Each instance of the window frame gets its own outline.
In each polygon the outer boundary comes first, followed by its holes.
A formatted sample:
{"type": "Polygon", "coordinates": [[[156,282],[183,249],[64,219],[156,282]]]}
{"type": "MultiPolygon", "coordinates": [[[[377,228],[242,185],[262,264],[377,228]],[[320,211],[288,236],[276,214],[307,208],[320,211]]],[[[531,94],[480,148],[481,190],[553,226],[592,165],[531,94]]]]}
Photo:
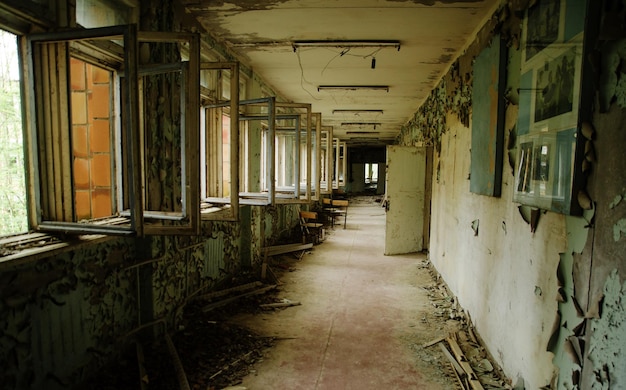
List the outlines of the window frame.
{"type": "Polygon", "coordinates": [[[332,145],[333,127],[331,126],[321,126],[320,137],[321,137],[319,150],[320,154],[320,161],[324,160],[321,168],[320,181],[320,194],[323,198],[323,195],[331,194],[332,190],[333,161],[334,157],[332,145]]]}
{"type": "MultiPolygon", "coordinates": [[[[287,150],[279,150],[279,141],[281,137],[286,138],[293,132],[293,136],[294,160],[291,168],[294,185],[276,185],[277,199],[278,203],[297,200],[301,200],[301,178],[302,156],[302,151],[300,146],[302,141],[302,137],[301,114],[276,114],[276,120],[292,120],[296,122],[293,128],[276,128],[275,133],[275,139],[276,147],[275,156],[276,160],[275,165],[275,173],[276,177],[281,176],[281,166],[286,170],[287,166],[278,162],[283,156],[283,154],[287,154],[287,150]],[[289,197],[289,193],[293,193],[293,197],[289,197]]],[[[286,176],[283,171],[282,176],[286,176]]]]}
{"type": "MultiPolygon", "coordinates": [[[[191,33],[139,32],[135,24],[23,35],[20,39],[20,50],[24,120],[24,138],[27,164],[26,175],[29,228],[34,230],[74,234],[132,235],[141,236],[148,234],[199,234],[199,195],[197,188],[199,173],[199,158],[192,148],[197,147],[199,139],[199,35],[191,33]],[[70,152],[64,158],[60,172],[50,171],[42,174],[39,152],[64,154],[51,148],[45,134],[68,139],[71,128],[71,108],[69,87],[57,91],[59,102],[54,101],[57,107],[49,107],[52,98],[45,96],[40,80],[51,67],[37,62],[35,45],[58,45],[64,63],[62,72],[56,71],[63,87],[69,85],[69,64],[71,47],[80,42],[86,47],[76,57],[80,59],[90,58],[119,64],[118,68],[113,68],[115,82],[114,93],[120,98],[111,109],[118,117],[116,135],[121,136],[117,141],[121,144],[125,143],[126,163],[119,167],[121,160],[116,157],[117,168],[112,179],[115,184],[126,183],[126,187],[121,189],[121,197],[127,200],[128,207],[126,212],[120,208],[120,192],[113,190],[114,198],[111,216],[100,219],[92,219],[85,222],[74,222],[75,214],[72,195],[68,196],[74,189],[70,152]],[[184,208],[181,217],[172,218],[169,213],[144,210],[142,142],[140,131],[139,84],[140,70],[138,58],[139,42],[162,42],[187,43],[190,55],[186,66],[188,79],[182,81],[181,106],[181,144],[181,169],[181,183],[185,193],[184,208]],[[48,219],[43,213],[42,190],[47,190],[56,208],[71,198],[72,206],[64,205],[62,218],[57,213],[48,219]],[[45,174],[61,178],[64,187],[62,191],[43,182],[45,174]],[[149,223],[146,219],[160,218],[173,225],[161,225],[149,223]],[[105,50],[100,51],[98,45],[91,46],[93,40],[105,40],[105,50]],[[46,123],[45,115],[54,116],[57,123],[46,123]],[[122,40],[123,46],[115,45],[112,40],[122,40]]],[[[71,140],[62,140],[60,148],[71,148],[71,140]]],[[[119,153],[120,145],[113,152],[119,153]]]]}
{"type": "Polygon", "coordinates": [[[265,185],[265,191],[257,192],[238,192],[240,204],[249,205],[272,205],[276,203],[276,185],[275,180],[276,174],[275,170],[276,148],[276,139],[277,103],[275,97],[270,96],[261,98],[244,100],[240,101],[240,106],[267,106],[265,114],[239,115],[240,122],[261,121],[266,121],[267,129],[266,141],[260,143],[265,146],[265,150],[261,152],[264,157],[264,163],[259,162],[260,177],[265,185]]]}
{"type": "MultiPolygon", "coordinates": [[[[174,212],[142,209],[144,233],[148,235],[200,235],[199,156],[199,127],[200,115],[199,111],[200,91],[200,36],[194,33],[138,31],[138,43],[175,43],[188,45],[187,55],[189,61],[181,61],[177,63],[159,64],[148,66],[140,66],[138,70],[138,78],[150,74],[157,74],[177,71],[181,71],[181,89],[180,93],[181,115],[180,135],[181,139],[180,155],[181,159],[181,212],[174,212]],[[162,224],[147,223],[145,219],[154,220],[160,220],[162,224]]],[[[146,196],[144,175],[147,169],[145,158],[141,158],[141,175],[142,195],[146,196]]],[[[140,142],[139,148],[145,147],[144,142],[140,142]]],[[[144,124],[140,124],[140,129],[145,129],[144,124]]]]}
{"type": "MultiPolygon", "coordinates": [[[[312,165],[312,124],[312,107],[310,103],[284,102],[277,102],[276,105],[277,109],[287,109],[295,111],[300,110],[305,110],[305,112],[299,115],[307,115],[303,125],[306,127],[305,135],[306,141],[306,149],[307,149],[305,162],[306,164],[305,170],[306,174],[305,193],[303,198],[299,196],[290,199],[288,198],[278,198],[278,203],[308,203],[311,201],[312,165]]],[[[298,190],[293,193],[299,194],[300,180],[297,183],[298,190]]],[[[300,162],[302,162],[302,158],[300,155],[300,162]]]]}
{"type": "MultiPolygon", "coordinates": [[[[239,170],[240,150],[239,152],[240,106],[240,102],[239,98],[240,92],[239,84],[240,72],[240,67],[238,62],[202,62],[200,65],[200,70],[230,70],[230,100],[222,103],[204,104],[199,104],[202,110],[217,108],[230,107],[230,158],[231,162],[230,169],[230,189],[229,202],[225,202],[223,198],[209,197],[202,197],[201,202],[206,203],[222,205],[219,210],[212,212],[201,212],[201,220],[226,221],[237,221],[239,218],[239,191],[240,185],[239,170]]],[[[209,151],[208,148],[204,154],[208,160],[209,151]]],[[[208,137],[204,143],[208,145],[208,137]]],[[[206,133],[206,128],[201,130],[206,133]]],[[[208,173],[204,174],[208,177],[208,173]]]]}
{"type": "Polygon", "coordinates": [[[332,189],[336,189],[345,188],[346,172],[346,166],[347,164],[346,157],[347,146],[345,141],[340,141],[339,138],[333,138],[334,170],[334,177],[332,183],[332,189]]]}
{"type": "Polygon", "coordinates": [[[321,181],[322,171],[321,149],[322,145],[322,115],[319,111],[315,113],[312,113],[312,118],[315,122],[314,131],[311,138],[315,140],[312,146],[312,154],[314,157],[314,161],[312,162],[314,170],[311,199],[314,200],[320,200],[322,197],[321,181]]]}

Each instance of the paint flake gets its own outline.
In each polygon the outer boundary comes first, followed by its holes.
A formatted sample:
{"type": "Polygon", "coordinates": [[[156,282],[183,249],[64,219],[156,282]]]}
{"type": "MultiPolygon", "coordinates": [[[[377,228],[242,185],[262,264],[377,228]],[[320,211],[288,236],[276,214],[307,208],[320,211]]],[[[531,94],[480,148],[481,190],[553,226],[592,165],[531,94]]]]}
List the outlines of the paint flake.
{"type": "Polygon", "coordinates": [[[614,199],[609,205],[610,210],[611,209],[614,209],[623,199],[622,195],[617,195],[614,199]]]}
{"type": "Polygon", "coordinates": [[[613,227],[613,237],[615,242],[618,242],[621,238],[622,236],[626,236],[626,219],[620,219],[613,227]]]}
{"type": "Polygon", "coordinates": [[[615,358],[622,356],[626,349],[626,340],[623,336],[626,331],[626,283],[622,284],[620,277],[615,269],[605,282],[602,312],[602,318],[592,320],[592,338],[590,344],[594,346],[589,353],[589,358],[593,365],[596,381],[591,388],[605,389],[604,385],[610,384],[610,388],[623,388],[626,383],[626,372],[623,359],[615,358]]]}

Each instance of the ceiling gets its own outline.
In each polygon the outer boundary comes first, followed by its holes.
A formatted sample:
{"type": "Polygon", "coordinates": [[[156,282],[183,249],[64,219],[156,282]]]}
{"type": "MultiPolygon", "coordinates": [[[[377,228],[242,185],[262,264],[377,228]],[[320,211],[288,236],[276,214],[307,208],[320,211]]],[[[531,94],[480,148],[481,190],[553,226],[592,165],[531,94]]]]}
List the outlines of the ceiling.
{"type": "Polygon", "coordinates": [[[243,63],[251,67],[276,93],[292,102],[311,103],[313,112],[321,112],[323,125],[333,127],[334,136],[347,141],[349,146],[390,144],[458,56],[471,42],[479,28],[493,12],[498,0],[471,1],[429,0],[275,0],[271,1],[249,0],[181,0],[187,11],[216,39],[232,49],[243,63]],[[381,89],[319,89],[319,86],[376,86],[381,89]]]}

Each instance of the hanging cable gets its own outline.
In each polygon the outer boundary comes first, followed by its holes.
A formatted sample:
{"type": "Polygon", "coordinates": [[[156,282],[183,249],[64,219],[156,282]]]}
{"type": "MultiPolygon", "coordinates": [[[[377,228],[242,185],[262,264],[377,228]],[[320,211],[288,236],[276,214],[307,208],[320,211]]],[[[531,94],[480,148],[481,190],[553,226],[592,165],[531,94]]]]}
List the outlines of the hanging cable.
{"type": "Polygon", "coordinates": [[[304,71],[299,51],[294,47],[294,51],[295,51],[297,56],[299,65],[301,72],[301,78],[300,82],[301,88],[315,100],[322,100],[318,98],[317,98],[309,91],[305,88],[304,84],[305,82],[310,85],[314,85],[307,80],[306,79],[304,73],[304,71]]]}

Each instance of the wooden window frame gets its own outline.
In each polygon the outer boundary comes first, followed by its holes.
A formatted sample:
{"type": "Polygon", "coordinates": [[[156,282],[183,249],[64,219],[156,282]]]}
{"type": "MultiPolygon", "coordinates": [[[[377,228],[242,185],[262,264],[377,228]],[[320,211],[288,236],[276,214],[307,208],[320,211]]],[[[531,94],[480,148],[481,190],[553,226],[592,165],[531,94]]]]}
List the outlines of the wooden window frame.
{"type": "Polygon", "coordinates": [[[276,105],[277,109],[284,109],[298,112],[305,117],[304,121],[306,145],[306,155],[304,159],[300,155],[299,159],[298,174],[298,179],[296,187],[293,197],[283,197],[277,198],[277,203],[308,203],[311,201],[312,183],[312,142],[312,135],[314,134],[312,130],[312,113],[311,104],[307,103],[287,102],[277,102],[276,105]],[[304,184],[305,189],[304,196],[300,196],[300,167],[304,161],[305,167],[304,171],[306,175],[306,177],[304,184]]]}
{"type": "MultiPolygon", "coordinates": [[[[218,205],[212,209],[204,207],[201,216],[202,220],[212,220],[237,221],[239,217],[239,198],[240,176],[239,168],[240,152],[239,148],[240,138],[240,87],[239,83],[240,69],[238,62],[203,62],[199,65],[201,70],[230,70],[230,100],[218,103],[202,104],[201,109],[205,112],[211,109],[228,107],[230,119],[230,192],[228,198],[206,196],[203,192],[201,201],[205,204],[218,205]]],[[[209,132],[211,131],[209,122],[202,130],[205,135],[204,145],[205,166],[209,160],[213,145],[209,145],[211,138],[209,132]]],[[[215,174],[215,170],[205,167],[203,169],[207,188],[211,174],[215,174]]],[[[205,121],[210,121],[210,118],[205,121]]]]}
{"type": "Polygon", "coordinates": [[[30,229],[68,234],[134,235],[157,234],[199,234],[198,155],[193,152],[199,141],[199,38],[198,34],[154,32],[138,32],[135,24],[27,35],[20,39],[20,57],[22,61],[24,119],[27,167],[26,177],[28,198],[29,224],[30,229]],[[188,78],[184,83],[184,123],[181,133],[186,147],[181,152],[185,198],[184,212],[177,218],[166,217],[167,213],[144,210],[140,130],[138,42],[186,42],[189,46],[188,78]],[[126,216],[122,215],[121,200],[114,201],[113,216],[106,218],[75,222],[71,158],[70,125],[69,66],[70,50],[78,50],[78,59],[90,58],[100,64],[104,64],[117,74],[116,94],[123,93],[123,105],[120,99],[112,109],[122,118],[116,134],[121,135],[115,153],[123,146],[125,155],[123,166],[117,166],[114,181],[123,188],[115,193],[126,199],[126,216]],[[56,58],[45,58],[39,54],[49,47],[56,58]],[[161,225],[147,223],[145,219],[167,219],[161,225]],[[47,76],[51,81],[43,83],[47,76]],[[121,46],[113,41],[123,42],[121,46]]]}
{"type": "Polygon", "coordinates": [[[334,178],[332,184],[332,189],[336,189],[345,188],[346,172],[346,167],[347,163],[346,158],[347,147],[345,141],[341,141],[337,138],[333,138],[334,166],[334,178]]]}
{"type": "Polygon", "coordinates": [[[333,126],[322,126],[320,133],[321,140],[319,144],[320,146],[319,150],[320,154],[320,162],[323,158],[324,163],[321,167],[320,182],[320,195],[330,194],[332,191],[332,177],[333,171],[332,171],[334,155],[332,152],[333,126]]]}

